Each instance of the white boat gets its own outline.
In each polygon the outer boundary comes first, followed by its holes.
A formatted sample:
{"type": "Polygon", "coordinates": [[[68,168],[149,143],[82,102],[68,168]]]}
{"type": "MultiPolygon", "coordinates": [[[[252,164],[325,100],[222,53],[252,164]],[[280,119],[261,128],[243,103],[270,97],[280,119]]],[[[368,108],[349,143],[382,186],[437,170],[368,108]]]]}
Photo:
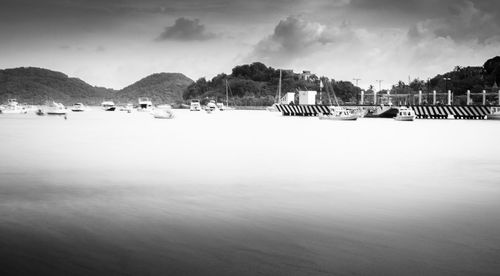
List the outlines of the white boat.
{"type": "Polygon", "coordinates": [[[174,117],[174,115],[172,109],[170,105],[160,105],[151,112],[154,118],[159,119],[173,119],[174,117]]]}
{"type": "Polygon", "coordinates": [[[492,107],[490,110],[491,113],[486,116],[487,119],[490,120],[500,120],[500,107],[492,107]]]}
{"type": "Polygon", "coordinates": [[[198,99],[193,99],[192,101],[191,99],[190,106],[190,111],[201,111],[202,109],[200,102],[198,99]]]}
{"type": "Polygon", "coordinates": [[[5,114],[25,114],[28,112],[28,108],[26,106],[20,105],[18,103],[16,99],[8,99],[8,103],[0,108],[0,113],[5,114]]]}
{"type": "Polygon", "coordinates": [[[119,107],[119,111],[124,111],[130,113],[133,111],[134,107],[132,103],[129,103],[125,105],[119,107]]]}
{"type": "Polygon", "coordinates": [[[152,102],[149,98],[145,97],[140,97],[138,100],[139,105],[138,106],[138,111],[151,111],[153,110],[153,106],[152,102]]]}
{"type": "Polygon", "coordinates": [[[328,108],[331,110],[331,114],[326,115],[322,113],[319,114],[319,119],[322,120],[339,120],[354,121],[358,119],[358,115],[352,114],[350,110],[340,107],[334,107],[332,106],[328,108]]]}
{"type": "Polygon", "coordinates": [[[87,109],[84,104],[80,103],[76,103],[71,107],[71,111],[76,112],[82,112],[87,110],[87,109]]]}
{"type": "Polygon", "coordinates": [[[50,102],[52,103],[49,103],[46,113],[48,115],[66,115],[67,113],[67,111],[63,104],[55,102],[50,102]]]}
{"type": "Polygon", "coordinates": [[[210,100],[210,102],[206,105],[205,110],[209,114],[214,112],[218,110],[216,102],[214,100],[210,100]]]}
{"type": "Polygon", "coordinates": [[[414,121],[416,117],[415,113],[412,109],[405,107],[400,107],[398,112],[395,118],[394,119],[398,121],[414,121]]]}
{"type": "Polygon", "coordinates": [[[266,110],[270,112],[277,112],[279,111],[277,107],[277,103],[274,103],[272,106],[268,107],[266,107],[266,110]]]}
{"type": "Polygon", "coordinates": [[[116,107],[114,102],[112,101],[103,101],[101,104],[102,108],[106,111],[115,111],[116,107]]]}
{"type": "MultiPolygon", "coordinates": [[[[328,82],[326,86],[327,88],[327,93],[329,88],[330,89],[331,89],[337,106],[332,106],[334,105],[329,106],[330,114],[325,114],[321,113],[320,112],[318,116],[320,120],[336,120],[353,121],[357,120],[359,116],[357,114],[353,114],[350,110],[340,106],[339,105],[335,92],[328,82]]],[[[330,93],[328,93],[330,104],[332,104],[331,98],[330,97],[330,93]]],[[[323,85],[321,81],[320,87],[324,86],[323,85]]]]}

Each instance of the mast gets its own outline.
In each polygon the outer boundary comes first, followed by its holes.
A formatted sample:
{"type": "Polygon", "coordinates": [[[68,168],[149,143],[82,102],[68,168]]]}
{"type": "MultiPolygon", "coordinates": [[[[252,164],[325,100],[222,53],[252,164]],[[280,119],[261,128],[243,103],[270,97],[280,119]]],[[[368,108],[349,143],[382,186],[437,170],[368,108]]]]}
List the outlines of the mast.
{"type": "Polygon", "coordinates": [[[281,69],[279,70],[280,74],[278,88],[278,103],[280,103],[281,99],[281,93],[282,77],[282,73],[281,69]]]}
{"type": "Polygon", "coordinates": [[[227,79],[225,80],[226,88],[225,86],[226,90],[226,106],[229,106],[228,101],[229,103],[228,98],[228,83],[227,79]]]}

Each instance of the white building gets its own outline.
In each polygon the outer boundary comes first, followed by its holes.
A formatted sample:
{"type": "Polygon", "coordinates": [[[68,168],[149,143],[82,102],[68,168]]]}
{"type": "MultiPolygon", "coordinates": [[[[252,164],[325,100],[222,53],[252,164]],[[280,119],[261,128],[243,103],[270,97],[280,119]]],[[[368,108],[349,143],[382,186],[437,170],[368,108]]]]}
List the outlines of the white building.
{"type": "Polygon", "coordinates": [[[299,91],[299,104],[302,105],[315,105],[316,103],[316,97],[317,91],[299,91]]]}

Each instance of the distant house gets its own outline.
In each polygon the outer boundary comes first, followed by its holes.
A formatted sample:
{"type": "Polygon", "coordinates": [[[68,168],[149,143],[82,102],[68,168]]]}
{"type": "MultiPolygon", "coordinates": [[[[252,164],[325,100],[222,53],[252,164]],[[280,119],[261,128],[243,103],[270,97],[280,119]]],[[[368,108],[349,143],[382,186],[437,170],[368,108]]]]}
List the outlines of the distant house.
{"type": "Polygon", "coordinates": [[[302,71],[304,72],[300,74],[300,79],[304,80],[309,81],[312,75],[311,71],[302,71]]]}

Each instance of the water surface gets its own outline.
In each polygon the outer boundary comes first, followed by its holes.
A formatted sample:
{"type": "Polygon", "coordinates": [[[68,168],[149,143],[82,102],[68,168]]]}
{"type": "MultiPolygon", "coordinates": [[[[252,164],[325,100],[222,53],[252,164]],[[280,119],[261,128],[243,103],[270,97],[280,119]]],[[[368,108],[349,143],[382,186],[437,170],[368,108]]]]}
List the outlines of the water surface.
{"type": "Polygon", "coordinates": [[[321,121],[316,118],[286,117],[263,111],[235,111],[210,114],[177,110],[175,120],[157,120],[145,114],[95,111],[68,114],[68,119],[30,115],[0,116],[0,275],[348,275],[356,274],[405,275],[499,275],[500,265],[500,121],[421,120],[400,123],[390,119],[361,119],[356,122],[321,121]]]}

